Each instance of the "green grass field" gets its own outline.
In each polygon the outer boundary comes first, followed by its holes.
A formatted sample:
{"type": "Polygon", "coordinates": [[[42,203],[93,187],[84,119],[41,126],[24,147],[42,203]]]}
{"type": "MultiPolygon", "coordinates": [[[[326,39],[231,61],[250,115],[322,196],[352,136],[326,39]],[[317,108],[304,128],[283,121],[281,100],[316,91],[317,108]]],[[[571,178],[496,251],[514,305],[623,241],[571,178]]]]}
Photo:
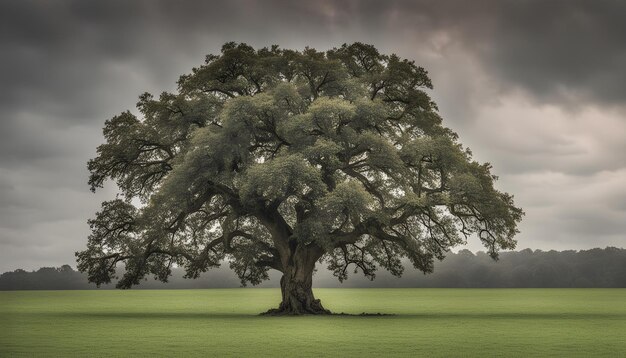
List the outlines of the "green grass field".
{"type": "Polygon", "coordinates": [[[214,289],[210,290],[44,291],[0,292],[0,356],[168,356],[341,357],[354,356],[469,357],[501,356],[626,357],[626,289],[317,289],[316,294],[333,312],[360,313],[390,313],[394,316],[265,317],[257,314],[278,304],[279,291],[274,289],[214,289]]]}

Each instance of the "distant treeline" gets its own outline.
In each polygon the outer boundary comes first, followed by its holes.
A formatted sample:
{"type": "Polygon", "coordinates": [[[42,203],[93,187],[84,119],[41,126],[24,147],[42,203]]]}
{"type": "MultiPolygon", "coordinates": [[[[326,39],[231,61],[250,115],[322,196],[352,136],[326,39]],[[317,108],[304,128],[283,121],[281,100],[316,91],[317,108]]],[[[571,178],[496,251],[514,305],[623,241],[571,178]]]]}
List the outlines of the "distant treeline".
{"type": "MultiPolygon", "coordinates": [[[[473,253],[467,250],[449,254],[442,262],[436,262],[434,274],[425,275],[407,265],[404,275],[398,279],[382,269],[374,281],[369,281],[359,273],[350,275],[348,279],[341,284],[322,265],[314,277],[314,287],[445,287],[454,288],[469,287],[482,288],[563,287],[626,287],[626,249],[609,247],[604,249],[595,249],[579,251],[544,251],[527,249],[517,252],[502,252],[499,261],[495,262],[484,252],[473,253]]],[[[36,271],[28,272],[20,269],[0,275],[0,290],[46,290],[95,289],[95,285],[88,283],[85,274],[76,271],[67,265],[57,268],[45,267],[36,271]]],[[[142,289],[174,289],[239,287],[241,283],[225,263],[221,268],[211,270],[195,280],[184,279],[182,269],[175,269],[169,283],[162,283],[150,278],[135,288],[142,289]]],[[[271,279],[261,284],[260,287],[278,287],[280,273],[275,271],[270,274],[271,279]]],[[[112,284],[101,287],[105,289],[115,288],[112,284]]]]}

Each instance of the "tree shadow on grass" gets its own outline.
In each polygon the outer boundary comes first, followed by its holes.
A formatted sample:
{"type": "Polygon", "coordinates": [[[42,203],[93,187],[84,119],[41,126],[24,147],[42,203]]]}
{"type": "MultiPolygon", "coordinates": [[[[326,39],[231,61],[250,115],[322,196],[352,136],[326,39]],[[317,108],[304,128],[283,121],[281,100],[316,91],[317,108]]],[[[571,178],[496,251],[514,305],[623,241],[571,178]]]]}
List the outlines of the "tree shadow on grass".
{"type": "Polygon", "coordinates": [[[398,314],[366,313],[355,314],[345,313],[326,315],[280,316],[265,316],[254,313],[210,312],[114,312],[54,312],[49,314],[59,317],[114,319],[145,319],[176,320],[180,319],[187,320],[226,319],[271,319],[309,317],[336,319],[426,319],[430,320],[445,319],[467,319],[471,320],[498,319],[539,320],[578,320],[595,319],[604,320],[608,319],[619,320],[626,320],[626,314],[596,313],[578,313],[574,312],[554,313],[525,313],[521,312],[499,313],[422,313],[398,314]]]}

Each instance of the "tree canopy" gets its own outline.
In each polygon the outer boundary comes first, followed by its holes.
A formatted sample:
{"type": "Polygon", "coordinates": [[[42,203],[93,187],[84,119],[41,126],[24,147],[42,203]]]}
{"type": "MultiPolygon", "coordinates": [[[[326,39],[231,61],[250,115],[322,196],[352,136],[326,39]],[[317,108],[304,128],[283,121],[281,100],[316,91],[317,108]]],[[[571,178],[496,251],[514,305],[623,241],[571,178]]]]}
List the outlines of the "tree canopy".
{"type": "Polygon", "coordinates": [[[282,271],[283,300],[277,312],[292,313],[327,313],[311,292],[311,278],[316,262],[325,262],[338,278],[343,281],[352,267],[373,279],[379,266],[398,276],[403,273],[402,259],[407,257],[414,266],[425,273],[432,272],[434,260],[442,260],[450,248],[464,243],[472,235],[478,236],[494,259],[501,249],[514,249],[517,226],[524,212],[513,204],[513,196],[496,190],[490,164],[473,161],[471,152],[460,144],[455,133],[443,125],[435,104],[426,92],[433,88],[426,71],[409,60],[379,53],[373,46],[357,43],[322,52],[308,47],[299,52],[274,46],[256,50],[246,44],[226,43],[219,55],[207,55],[205,64],[180,77],[177,93],[163,93],[157,98],[147,93],[140,96],[137,106],[140,116],[127,111],[105,122],[104,135],[106,142],[97,148],[97,157],[88,162],[91,190],[97,190],[108,178],[115,181],[123,196],[103,203],[102,208],[89,223],[92,231],[85,251],[76,252],[79,269],[88,273],[89,280],[98,284],[111,282],[117,263],[124,262],[126,272],[116,285],[127,289],[149,274],[166,281],[174,264],[183,268],[191,279],[227,259],[243,284],[257,284],[268,277],[268,269],[282,271]]]}

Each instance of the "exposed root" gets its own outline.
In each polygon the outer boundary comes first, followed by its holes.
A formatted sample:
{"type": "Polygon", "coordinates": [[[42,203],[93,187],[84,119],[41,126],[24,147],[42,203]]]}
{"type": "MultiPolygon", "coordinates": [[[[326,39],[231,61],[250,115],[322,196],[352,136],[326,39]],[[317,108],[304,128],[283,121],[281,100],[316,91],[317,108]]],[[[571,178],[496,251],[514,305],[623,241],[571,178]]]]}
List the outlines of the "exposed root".
{"type": "Polygon", "coordinates": [[[266,312],[260,314],[262,315],[273,316],[286,316],[309,315],[330,315],[333,313],[331,311],[326,309],[321,305],[321,301],[318,299],[308,301],[307,299],[302,305],[299,301],[292,300],[288,304],[282,303],[279,308],[270,309],[266,312]]]}
{"type": "Polygon", "coordinates": [[[260,315],[265,316],[287,316],[310,315],[323,315],[342,316],[365,317],[380,317],[395,316],[395,314],[381,313],[369,313],[363,312],[359,314],[354,314],[342,312],[338,313],[334,313],[328,310],[318,311],[314,313],[312,312],[297,313],[293,311],[282,311],[278,308],[274,308],[276,309],[271,309],[266,312],[261,313],[260,315]]]}

